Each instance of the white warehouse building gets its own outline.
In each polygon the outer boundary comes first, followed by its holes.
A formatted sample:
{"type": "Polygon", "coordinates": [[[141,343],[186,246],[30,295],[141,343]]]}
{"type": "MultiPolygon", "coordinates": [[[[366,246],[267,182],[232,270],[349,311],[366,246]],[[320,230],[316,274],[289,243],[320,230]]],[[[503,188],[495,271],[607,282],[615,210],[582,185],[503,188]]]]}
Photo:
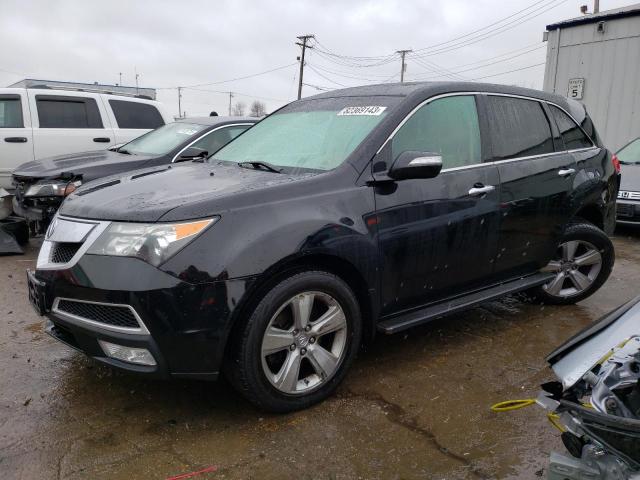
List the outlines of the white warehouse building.
{"type": "Polygon", "coordinates": [[[629,6],[587,15],[546,26],[545,38],[548,44],[543,89],[579,100],[585,104],[605,145],[614,152],[640,135],[640,3],[629,6]]]}

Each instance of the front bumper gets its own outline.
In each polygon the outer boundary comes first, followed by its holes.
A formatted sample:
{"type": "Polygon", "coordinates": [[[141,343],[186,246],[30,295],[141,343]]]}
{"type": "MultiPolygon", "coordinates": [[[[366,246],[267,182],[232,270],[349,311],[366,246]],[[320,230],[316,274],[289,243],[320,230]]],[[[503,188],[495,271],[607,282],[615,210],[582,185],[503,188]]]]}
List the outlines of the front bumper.
{"type": "Polygon", "coordinates": [[[636,200],[625,200],[618,198],[616,205],[616,219],[617,223],[624,224],[633,224],[635,225],[640,224],[640,201],[636,200]]]}
{"type": "Polygon", "coordinates": [[[128,371],[161,378],[182,377],[212,380],[217,378],[222,362],[226,342],[231,326],[235,306],[239,304],[252,279],[225,280],[191,284],[135,258],[111,257],[85,254],[68,268],[57,270],[49,268],[37,270],[34,276],[43,283],[44,311],[49,320],[46,330],[53,337],[105,364],[128,371]],[[53,306],[58,305],[59,299],[72,299],[94,304],[128,306],[134,311],[143,328],[131,330],[117,328],[102,322],[88,321],[76,315],[70,315],[53,306]],[[152,354],[156,362],[155,366],[139,365],[114,359],[107,356],[100,345],[99,340],[129,347],[144,348],[152,354]]]}

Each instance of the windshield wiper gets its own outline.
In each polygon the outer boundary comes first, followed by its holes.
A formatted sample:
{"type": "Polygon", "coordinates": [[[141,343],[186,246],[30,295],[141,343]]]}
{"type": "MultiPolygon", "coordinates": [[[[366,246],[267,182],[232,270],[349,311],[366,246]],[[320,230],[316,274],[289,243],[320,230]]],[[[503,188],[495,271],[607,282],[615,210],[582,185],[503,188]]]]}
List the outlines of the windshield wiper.
{"type": "Polygon", "coordinates": [[[126,149],[120,148],[116,150],[118,151],[116,152],[124,154],[131,155],[131,152],[127,151],[126,149]]]}
{"type": "Polygon", "coordinates": [[[242,162],[238,162],[238,165],[243,168],[251,167],[252,168],[257,169],[261,168],[274,173],[282,173],[282,168],[279,168],[267,162],[261,161],[244,161],[242,162]]]}

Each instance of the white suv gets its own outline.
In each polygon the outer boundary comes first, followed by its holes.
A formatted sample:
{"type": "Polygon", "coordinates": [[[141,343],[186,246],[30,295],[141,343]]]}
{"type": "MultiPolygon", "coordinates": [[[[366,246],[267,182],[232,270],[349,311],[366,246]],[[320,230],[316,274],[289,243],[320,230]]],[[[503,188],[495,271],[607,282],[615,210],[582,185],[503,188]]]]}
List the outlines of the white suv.
{"type": "Polygon", "coordinates": [[[173,121],[160,102],[138,97],[77,90],[59,90],[47,88],[0,88],[0,187],[9,190],[11,186],[11,172],[18,166],[26,162],[51,156],[100,149],[127,142],[150,130],[173,121]]]}

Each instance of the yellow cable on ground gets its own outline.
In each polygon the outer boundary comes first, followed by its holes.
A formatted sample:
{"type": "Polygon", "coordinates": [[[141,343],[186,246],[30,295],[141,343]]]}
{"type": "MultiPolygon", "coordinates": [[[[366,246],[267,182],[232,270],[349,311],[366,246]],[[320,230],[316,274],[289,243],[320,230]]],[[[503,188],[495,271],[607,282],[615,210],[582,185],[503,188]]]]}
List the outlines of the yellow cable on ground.
{"type": "MultiPolygon", "coordinates": [[[[536,399],[519,399],[517,400],[510,400],[497,403],[491,406],[491,411],[496,412],[504,412],[516,410],[530,406],[536,403],[536,399]]],[[[547,413],[547,417],[550,423],[561,432],[565,432],[566,428],[560,423],[560,416],[554,413],[547,413]]]]}
{"type": "Polygon", "coordinates": [[[521,399],[517,400],[511,400],[497,403],[491,406],[491,411],[496,412],[502,412],[511,411],[527,407],[532,405],[536,403],[536,399],[521,399]]]}

